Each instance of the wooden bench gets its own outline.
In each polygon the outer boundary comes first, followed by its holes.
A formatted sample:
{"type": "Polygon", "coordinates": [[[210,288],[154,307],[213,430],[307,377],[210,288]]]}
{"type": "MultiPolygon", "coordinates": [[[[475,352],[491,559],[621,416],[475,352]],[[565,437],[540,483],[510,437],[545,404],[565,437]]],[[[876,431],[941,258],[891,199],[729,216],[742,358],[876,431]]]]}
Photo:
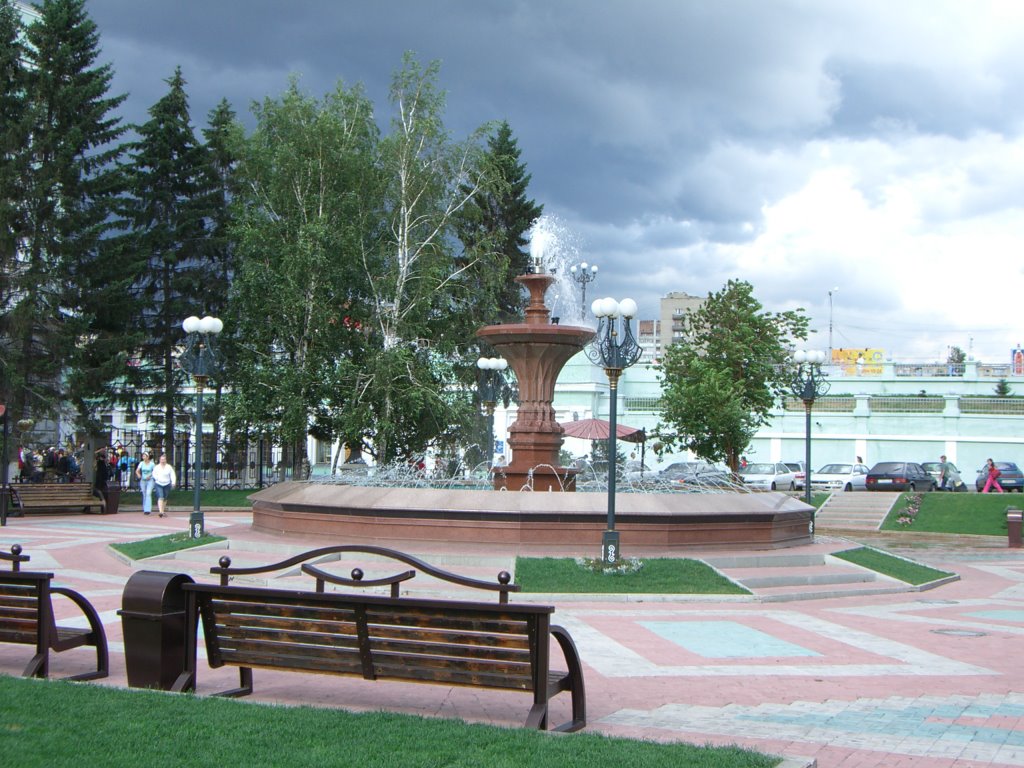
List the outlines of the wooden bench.
{"type": "Polygon", "coordinates": [[[96,507],[102,515],[106,510],[105,500],[95,494],[91,485],[84,483],[22,483],[10,485],[12,496],[12,507],[17,510],[16,515],[34,512],[52,512],[77,511],[86,512],[96,507]]]}
{"type": "Polygon", "coordinates": [[[0,562],[11,562],[11,571],[0,570],[0,642],[36,645],[36,653],[25,669],[24,676],[47,677],[49,673],[49,651],[60,652],[82,646],[96,647],[96,670],[67,677],[71,680],[86,680],[107,677],[109,668],[107,643],[104,628],[96,611],[86,598],[71,589],[51,585],[53,573],[21,571],[20,565],[31,558],[22,554],[22,547],[16,544],[11,547],[11,555],[0,551],[0,562]],[[88,620],[90,629],[60,626],[55,623],[51,595],[61,595],[68,598],[80,608],[88,620]]]}
{"type": "Polygon", "coordinates": [[[553,606],[508,603],[508,592],[520,590],[503,571],[497,583],[483,582],[442,571],[414,557],[381,547],[344,545],[314,550],[271,565],[252,568],[232,568],[227,556],[210,572],[221,576],[220,585],[185,583],[180,587],[187,592],[186,668],[171,690],[195,690],[197,626],[201,616],[209,666],[216,668],[227,665],[240,667],[240,686],[217,695],[238,696],[252,693],[253,667],[361,677],[368,680],[389,680],[522,691],[532,694],[533,702],[525,725],[547,730],[549,700],[560,692],[570,692],[572,719],[552,730],[577,731],[586,725],[584,678],[576,646],[567,631],[550,623],[553,606]],[[366,581],[361,568],[353,569],[351,578],[336,575],[306,561],[334,557],[341,553],[360,553],[401,561],[437,579],[499,592],[498,603],[398,597],[398,585],[415,576],[416,570],[366,581]],[[316,592],[228,584],[230,578],[291,568],[301,564],[301,571],[317,578],[316,592]],[[326,582],[348,588],[391,586],[390,597],[324,591],[326,582]],[[551,671],[549,645],[552,637],[559,645],[569,671],[551,671]]]}

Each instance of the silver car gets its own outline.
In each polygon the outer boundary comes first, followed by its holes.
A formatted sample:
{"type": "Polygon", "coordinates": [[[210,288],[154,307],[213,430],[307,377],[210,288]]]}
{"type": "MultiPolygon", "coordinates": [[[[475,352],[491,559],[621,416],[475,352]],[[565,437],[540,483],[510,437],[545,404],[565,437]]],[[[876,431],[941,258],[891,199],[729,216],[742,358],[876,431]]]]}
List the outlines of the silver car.
{"type": "Polygon", "coordinates": [[[866,491],[866,477],[869,469],[866,465],[853,463],[833,463],[825,465],[817,472],[812,474],[811,482],[812,490],[845,491],[866,491]]]}

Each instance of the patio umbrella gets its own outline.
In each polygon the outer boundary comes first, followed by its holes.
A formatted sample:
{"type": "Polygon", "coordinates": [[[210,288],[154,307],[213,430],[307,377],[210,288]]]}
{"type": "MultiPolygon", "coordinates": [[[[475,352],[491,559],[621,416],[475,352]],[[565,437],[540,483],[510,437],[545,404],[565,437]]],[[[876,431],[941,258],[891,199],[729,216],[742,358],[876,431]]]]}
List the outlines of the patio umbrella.
{"type": "MultiPolygon", "coordinates": [[[[560,423],[566,436],[590,440],[607,440],[610,434],[610,424],[607,420],[597,419],[584,419],[580,420],[560,423]]],[[[645,430],[632,427],[621,424],[616,424],[616,435],[617,439],[635,443],[640,443],[646,440],[645,430]]]]}

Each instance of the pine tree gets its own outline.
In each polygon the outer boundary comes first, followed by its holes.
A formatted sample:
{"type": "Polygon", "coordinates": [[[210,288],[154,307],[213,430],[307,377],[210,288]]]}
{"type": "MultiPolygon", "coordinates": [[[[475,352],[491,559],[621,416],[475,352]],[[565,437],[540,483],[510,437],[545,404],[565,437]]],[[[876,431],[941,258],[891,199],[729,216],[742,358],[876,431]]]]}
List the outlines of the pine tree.
{"type": "Polygon", "coordinates": [[[210,254],[206,217],[209,210],[210,191],[206,149],[197,141],[191,124],[184,79],[180,67],[166,81],[170,89],[149,110],[150,119],[137,129],[140,139],[131,146],[130,199],[125,208],[131,231],[125,243],[135,255],[133,295],[138,307],[137,315],[142,334],[138,348],[139,365],[132,368],[129,380],[135,392],[147,392],[139,404],[163,411],[165,450],[172,453],[176,411],[185,374],[176,365],[175,352],[183,337],[181,323],[187,316],[207,314],[207,307],[218,301],[224,286],[218,285],[216,265],[210,254]]]}
{"type": "Polygon", "coordinates": [[[498,124],[497,132],[488,139],[487,150],[483,160],[484,180],[481,189],[472,198],[459,222],[459,235],[468,252],[489,248],[499,256],[495,265],[503,267],[503,284],[498,301],[498,319],[507,322],[515,322],[521,319],[525,298],[523,290],[512,278],[526,272],[529,266],[528,243],[527,234],[535,220],[541,216],[544,207],[527,197],[526,191],[531,178],[520,161],[521,153],[508,122],[498,124]]]}
{"type": "Polygon", "coordinates": [[[111,226],[111,213],[119,191],[121,175],[115,163],[121,148],[115,144],[123,130],[113,113],[125,96],[107,97],[113,72],[109,65],[98,65],[99,39],[96,28],[85,12],[84,0],[46,0],[36,7],[41,17],[26,28],[25,75],[27,158],[21,168],[18,266],[8,314],[8,361],[16,388],[12,395],[12,413],[39,416],[53,416],[68,397],[66,372],[73,370],[92,337],[91,323],[97,296],[91,289],[102,276],[101,251],[111,226]]]}

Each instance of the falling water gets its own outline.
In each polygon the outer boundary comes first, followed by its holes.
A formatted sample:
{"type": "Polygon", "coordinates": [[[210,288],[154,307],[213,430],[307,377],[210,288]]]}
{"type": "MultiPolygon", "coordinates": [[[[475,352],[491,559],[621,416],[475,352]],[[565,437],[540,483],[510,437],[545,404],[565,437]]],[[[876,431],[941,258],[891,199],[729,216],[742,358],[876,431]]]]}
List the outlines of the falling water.
{"type": "MultiPolygon", "coordinates": [[[[581,287],[572,280],[570,266],[579,265],[582,260],[578,236],[572,232],[556,217],[544,214],[535,221],[529,232],[531,262],[535,265],[540,265],[557,279],[548,290],[546,298],[552,317],[560,317],[560,324],[595,327],[596,323],[588,311],[585,318],[581,318],[581,287]]],[[[589,293],[595,288],[593,283],[588,286],[588,303],[599,296],[589,293]]]]}

